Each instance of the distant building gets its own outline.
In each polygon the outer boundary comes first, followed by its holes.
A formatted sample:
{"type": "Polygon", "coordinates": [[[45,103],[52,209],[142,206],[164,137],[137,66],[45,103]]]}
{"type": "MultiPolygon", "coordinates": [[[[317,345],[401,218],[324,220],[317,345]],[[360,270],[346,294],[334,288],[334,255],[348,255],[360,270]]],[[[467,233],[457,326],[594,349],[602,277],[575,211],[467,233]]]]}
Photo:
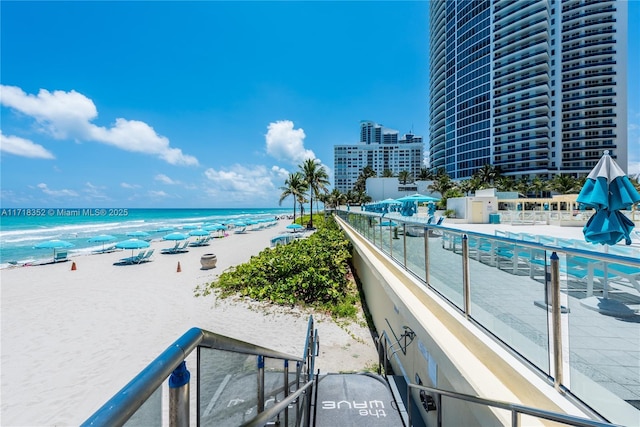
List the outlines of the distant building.
{"type": "Polygon", "coordinates": [[[525,1],[485,0],[435,0],[430,3],[430,113],[429,158],[432,172],[442,168],[454,179],[466,179],[486,163],[499,166],[505,175],[549,178],[559,173],[580,176],[588,173],[607,149],[626,172],[627,166],[627,14],[628,2],[609,0],[529,0],[525,1]]]}
{"type": "Polygon", "coordinates": [[[334,187],[343,193],[352,189],[362,170],[369,165],[380,177],[384,170],[391,170],[396,177],[401,171],[408,171],[414,178],[418,176],[423,165],[424,144],[422,138],[409,133],[400,138],[398,131],[387,129],[376,123],[369,121],[362,121],[360,125],[360,140],[358,144],[334,145],[334,187]]]}

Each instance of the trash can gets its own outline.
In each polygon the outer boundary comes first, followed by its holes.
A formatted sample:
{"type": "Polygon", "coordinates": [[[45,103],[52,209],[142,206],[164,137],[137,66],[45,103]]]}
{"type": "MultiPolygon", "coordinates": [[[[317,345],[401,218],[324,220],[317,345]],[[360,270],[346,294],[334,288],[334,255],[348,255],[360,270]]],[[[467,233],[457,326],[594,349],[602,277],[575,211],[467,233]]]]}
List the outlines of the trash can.
{"type": "Polygon", "coordinates": [[[498,214],[490,214],[489,217],[489,223],[492,224],[500,224],[500,215],[498,214]]]}

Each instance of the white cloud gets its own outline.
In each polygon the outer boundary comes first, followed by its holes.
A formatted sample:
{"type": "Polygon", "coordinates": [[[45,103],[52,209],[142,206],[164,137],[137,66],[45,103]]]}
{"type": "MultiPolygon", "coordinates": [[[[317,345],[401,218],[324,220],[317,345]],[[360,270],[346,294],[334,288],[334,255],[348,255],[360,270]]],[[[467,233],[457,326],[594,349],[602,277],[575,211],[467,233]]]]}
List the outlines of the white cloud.
{"type": "Polygon", "coordinates": [[[8,136],[3,134],[0,129],[0,151],[3,152],[19,156],[31,158],[53,159],[55,158],[53,154],[42,146],[29,140],[14,136],[8,136]]]}
{"type": "Polygon", "coordinates": [[[193,156],[184,154],[180,149],[171,147],[168,138],[157,134],[153,128],[144,122],[117,118],[114,125],[110,128],[98,126],[90,122],[98,116],[96,107],[92,100],[73,90],[69,92],[59,91],[50,92],[42,88],[37,95],[27,94],[19,87],[0,85],[0,104],[4,105],[32,117],[49,133],[56,139],[66,139],[71,138],[81,141],[95,141],[111,145],[126,151],[143,153],[153,155],[171,164],[178,165],[198,165],[198,160],[193,156]]]}
{"type": "Polygon", "coordinates": [[[290,172],[287,170],[278,166],[272,166],[271,170],[274,175],[275,175],[284,182],[284,180],[288,179],[289,175],[290,172]]]}
{"type": "Polygon", "coordinates": [[[169,194],[164,191],[157,191],[151,190],[148,192],[149,196],[150,196],[154,198],[166,198],[171,197],[169,194]]]}
{"type": "Polygon", "coordinates": [[[43,183],[41,183],[36,186],[44,193],[47,195],[55,197],[77,197],[78,193],[72,190],[65,189],[59,190],[52,190],[48,188],[47,184],[43,183]]]}
{"type": "Polygon", "coordinates": [[[314,159],[315,155],[312,150],[308,150],[304,148],[304,140],[306,136],[303,129],[293,129],[294,125],[292,121],[286,120],[273,122],[268,125],[268,131],[265,137],[267,153],[278,160],[284,161],[297,166],[307,159],[314,159]]]}
{"type": "Polygon", "coordinates": [[[274,190],[275,186],[272,181],[273,176],[267,168],[263,165],[247,167],[237,164],[225,170],[218,170],[211,168],[207,169],[204,173],[206,177],[213,185],[209,189],[209,193],[213,195],[219,195],[225,193],[228,195],[235,196],[242,194],[251,197],[263,198],[264,194],[274,190]]]}
{"type": "Polygon", "coordinates": [[[161,182],[165,184],[171,185],[175,185],[180,184],[180,183],[181,182],[172,180],[171,178],[166,175],[162,174],[158,174],[153,178],[157,181],[161,182]]]}
{"type": "Polygon", "coordinates": [[[94,185],[90,182],[86,182],[83,191],[86,195],[89,200],[113,200],[109,196],[105,195],[103,190],[107,187],[94,185]]]}
{"type": "Polygon", "coordinates": [[[141,186],[136,184],[131,184],[124,182],[123,182],[119,185],[123,188],[130,189],[136,189],[141,188],[141,186]]]}

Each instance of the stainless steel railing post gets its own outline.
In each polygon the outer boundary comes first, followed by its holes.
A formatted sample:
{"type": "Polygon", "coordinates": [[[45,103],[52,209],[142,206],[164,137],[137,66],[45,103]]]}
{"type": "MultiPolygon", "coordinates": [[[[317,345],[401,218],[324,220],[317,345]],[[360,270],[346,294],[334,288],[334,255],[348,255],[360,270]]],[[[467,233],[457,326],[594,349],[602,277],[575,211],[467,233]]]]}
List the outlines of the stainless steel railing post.
{"type": "Polygon", "coordinates": [[[562,344],[561,317],[560,282],[559,258],[555,250],[550,257],[551,267],[552,309],[552,323],[553,345],[554,386],[557,391],[561,391],[560,387],[563,382],[563,367],[562,344]]]}
{"type": "Polygon", "coordinates": [[[429,285],[430,279],[429,258],[429,250],[428,231],[428,227],[424,227],[424,249],[425,271],[425,282],[428,286],[429,285]]]}
{"type": "MultiPolygon", "coordinates": [[[[284,399],[282,400],[286,400],[289,395],[289,361],[285,359],[284,362],[284,399]]],[[[289,417],[289,411],[288,407],[287,407],[284,412],[284,425],[287,426],[289,425],[288,421],[289,417]]]]}
{"type": "Polygon", "coordinates": [[[463,284],[464,310],[465,316],[468,320],[470,312],[470,286],[469,269],[468,246],[468,237],[465,233],[462,238],[462,250],[463,284]]]}
{"type": "Polygon", "coordinates": [[[257,409],[258,413],[264,412],[265,398],[264,400],[265,395],[264,390],[264,356],[258,356],[258,362],[257,360],[258,365],[257,386],[257,409]]]}
{"type": "Polygon", "coordinates": [[[406,269],[407,267],[407,253],[406,234],[406,223],[403,223],[403,265],[406,269]]]}
{"type": "Polygon", "coordinates": [[[184,360],[172,373],[169,379],[169,425],[172,427],[188,427],[190,423],[189,404],[190,404],[189,389],[190,374],[186,367],[186,363],[184,360]]]}

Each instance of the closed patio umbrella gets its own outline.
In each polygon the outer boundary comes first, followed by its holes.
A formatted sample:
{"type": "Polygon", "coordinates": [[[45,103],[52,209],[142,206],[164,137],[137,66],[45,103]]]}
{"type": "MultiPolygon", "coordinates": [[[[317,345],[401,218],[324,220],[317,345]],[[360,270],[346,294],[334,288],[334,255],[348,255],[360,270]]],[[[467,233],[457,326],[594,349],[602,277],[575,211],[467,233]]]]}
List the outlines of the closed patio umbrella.
{"type": "Polygon", "coordinates": [[[614,245],[624,239],[627,245],[631,244],[630,234],[634,227],[634,223],[619,211],[628,209],[635,203],[640,202],[640,195],[635,189],[624,172],[610,156],[608,149],[590,173],[576,201],[587,207],[595,208],[596,212],[589,220],[583,229],[586,240],[593,243],[607,245],[614,245]]]}

